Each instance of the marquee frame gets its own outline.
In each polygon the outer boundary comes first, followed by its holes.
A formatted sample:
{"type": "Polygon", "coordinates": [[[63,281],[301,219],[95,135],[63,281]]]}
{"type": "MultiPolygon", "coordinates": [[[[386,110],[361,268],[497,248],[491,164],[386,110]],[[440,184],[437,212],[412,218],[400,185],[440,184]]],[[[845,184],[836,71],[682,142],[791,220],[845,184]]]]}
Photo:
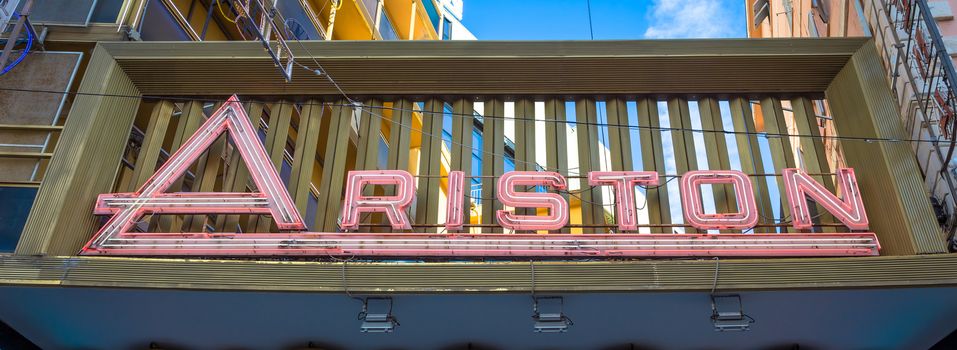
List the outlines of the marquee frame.
{"type": "MultiPolygon", "coordinates": [[[[315,57],[355,98],[436,95],[453,97],[497,95],[554,96],[657,94],[714,95],[735,94],[759,97],[770,92],[828,96],[840,135],[882,138],[905,138],[874,44],[870,39],[682,40],[622,42],[317,42],[304,44],[313,55],[293,49],[304,63],[315,57]],[[390,82],[407,78],[395,66],[422,72],[401,85],[390,82]],[[463,72],[463,67],[494,67],[500,70],[463,72]]],[[[341,282],[309,276],[340,273],[342,263],[305,262],[293,265],[262,262],[80,257],[71,257],[85,242],[96,223],[90,214],[96,194],[110,192],[118,160],[140,100],[122,96],[256,94],[338,96],[326,79],[297,71],[298,79],[286,85],[257,43],[230,42],[180,43],[116,43],[98,43],[84,75],[61,138],[15,254],[4,258],[0,273],[6,283],[169,288],[236,289],[235,281],[250,282],[239,289],[343,291],[341,282]],[[251,276],[272,276],[256,283],[251,276]],[[300,266],[316,271],[304,274],[300,266]],[[74,272],[60,275],[66,267],[74,272]]],[[[865,203],[886,256],[868,258],[744,260],[722,263],[722,286],[743,289],[895,286],[957,283],[957,269],[942,268],[952,255],[918,255],[946,252],[908,145],[887,143],[862,152],[846,148],[848,166],[868,170],[868,180],[860,179],[863,192],[885,192],[884,204],[865,203]],[[915,271],[935,271],[926,276],[915,271]]],[[[567,261],[546,263],[547,269],[538,268],[541,290],[646,290],[654,284],[656,290],[710,289],[713,261],[627,261],[596,264],[567,261]],[[667,275],[634,273],[667,268],[667,275]],[[585,278],[609,283],[584,283],[585,278]]],[[[528,264],[428,263],[405,266],[374,263],[348,266],[352,291],[392,290],[397,292],[527,290],[519,281],[527,280],[528,264]],[[454,276],[470,273],[468,283],[454,276]]]]}

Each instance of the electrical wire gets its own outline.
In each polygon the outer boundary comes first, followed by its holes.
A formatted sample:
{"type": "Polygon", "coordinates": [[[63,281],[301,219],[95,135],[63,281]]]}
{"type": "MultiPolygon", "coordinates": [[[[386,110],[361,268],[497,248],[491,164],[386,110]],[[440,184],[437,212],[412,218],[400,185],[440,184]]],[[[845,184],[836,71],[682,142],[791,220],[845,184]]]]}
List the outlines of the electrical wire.
{"type": "MultiPolygon", "coordinates": [[[[786,137],[807,138],[844,141],[857,141],[869,143],[877,143],[881,142],[896,143],[909,142],[935,144],[948,144],[955,141],[942,139],[932,140],[924,139],[890,138],[853,136],[797,134],[759,132],[755,131],[747,131],[673,127],[662,127],[635,125],[554,120],[537,120],[526,120],[526,122],[537,121],[548,123],[567,124],[590,125],[641,130],[704,133],[718,133],[736,135],[760,136],[766,138],[777,138],[786,137]]],[[[35,89],[6,88],[0,87],[0,91],[47,93],[63,95],[128,98],[151,100],[166,100],[184,102],[224,102],[228,100],[221,98],[195,98],[172,96],[146,95],[132,95],[74,92],[69,92],[35,89]]],[[[440,114],[442,113],[413,109],[381,106],[361,105],[361,107],[368,109],[377,109],[399,111],[409,111],[425,115],[440,114]]],[[[354,102],[349,104],[323,102],[317,103],[303,102],[298,104],[303,106],[314,105],[356,107],[356,101],[348,98],[354,102]]],[[[483,118],[490,119],[517,120],[513,117],[488,115],[479,115],[483,118]]],[[[271,103],[276,101],[247,99],[243,102],[260,103],[271,103]]],[[[475,117],[475,114],[453,113],[445,113],[457,117],[468,116],[475,117]]]]}
{"type": "MultiPolygon", "coordinates": [[[[27,34],[27,42],[25,47],[18,58],[14,60],[11,64],[5,66],[3,70],[0,72],[0,76],[4,75],[17,66],[29,53],[32,47],[34,39],[31,28],[25,27],[24,29],[27,34]]],[[[17,19],[20,19],[21,15],[17,12],[13,12],[17,19]]],[[[11,37],[6,40],[16,40],[16,38],[11,37]]]]}
{"type": "MultiPolygon", "coordinates": [[[[402,124],[395,121],[390,118],[386,118],[376,113],[372,113],[370,110],[370,115],[380,119],[380,121],[387,121],[402,128],[406,128],[412,131],[417,131],[423,134],[423,136],[436,137],[436,136],[423,130],[414,128],[414,127],[402,124]]],[[[607,205],[600,203],[596,203],[584,200],[579,196],[575,195],[575,197],[582,201],[601,206],[606,207],[607,205]]],[[[663,186],[678,177],[673,177],[664,183],[653,188],[655,188],[663,186]]],[[[485,152],[484,150],[480,150],[474,147],[471,147],[472,150],[478,150],[484,153],[490,153],[494,156],[498,155],[491,152],[485,152]]],[[[540,165],[536,162],[525,162],[527,163],[531,163],[541,167],[544,169],[548,169],[545,167],[540,165]]],[[[453,141],[451,142],[461,146],[466,147],[466,145],[453,141]]],[[[467,197],[475,199],[476,198],[466,195],[467,197]]],[[[773,220],[771,221],[778,222],[778,220],[773,220]]],[[[520,162],[517,159],[516,162],[520,162]]]]}
{"type": "Polygon", "coordinates": [[[216,0],[217,6],[221,15],[228,21],[235,24],[237,23],[239,16],[237,16],[233,19],[230,19],[224,12],[221,4],[223,0],[216,0]]]}
{"type": "MultiPolygon", "coordinates": [[[[313,69],[296,61],[292,61],[297,65],[304,69],[314,72],[315,74],[324,76],[349,103],[350,108],[359,104],[347,94],[341,86],[326,71],[316,57],[298,38],[292,38],[308,55],[316,65],[318,69],[313,69]]],[[[750,132],[720,130],[711,130],[688,128],[666,128],[646,126],[638,126],[614,124],[607,123],[573,122],[577,125],[589,125],[602,126],[608,128],[614,127],[619,128],[628,128],[629,130],[654,129],[661,131],[670,131],[693,132],[703,133],[706,132],[718,132],[726,134],[738,134],[742,133],[753,134],[750,132]]],[[[875,138],[845,137],[836,136],[789,134],[783,133],[760,133],[754,132],[753,135],[760,135],[766,138],[775,137],[798,137],[833,138],[861,140],[868,142],[874,142],[880,139],[875,138]]],[[[502,119],[521,120],[525,122],[536,122],[536,119],[525,119],[512,117],[498,116],[483,116],[483,118],[494,118],[498,117],[502,119]]],[[[424,115],[429,114],[431,118],[438,114],[440,118],[444,118],[444,112],[418,111],[424,115]]],[[[519,163],[536,165],[544,169],[549,170],[545,167],[540,165],[536,162],[523,161],[512,158],[514,162],[519,163]]],[[[589,24],[592,41],[594,39],[591,24],[591,11],[590,0],[588,0],[589,24]]],[[[336,10],[340,10],[344,1],[340,0],[332,0],[336,10]]],[[[551,120],[545,119],[544,122],[548,122],[563,123],[567,124],[572,122],[557,119],[551,120]]],[[[907,141],[920,142],[932,142],[936,145],[941,140],[924,140],[919,139],[907,141]]],[[[474,114],[456,113],[452,112],[447,114],[454,116],[458,115],[474,117],[474,114]]],[[[879,141],[896,142],[902,141],[897,139],[881,139],[879,141]]],[[[362,106],[368,109],[377,108],[386,108],[383,106],[362,106]]],[[[494,153],[481,151],[485,153],[489,153],[493,156],[507,157],[505,155],[498,155],[494,153]]],[[[217,4],[221,13],[222,13],[221,3],[217,0],[217,4]]],[[[283,21],[283,25],[288,32],[289,29],[287,23],[283,21]]],[[[402,110],[393,106],[390,110],[402,110]]],[[[417,112],[414,110],[406,109],[406,111],[417,112]]],[[[426,132],[419,130],[424,136],[426,132]]],[[[437,136],[429,134],[430,138],[437,136]]],[[[478,150],[474,147],[468,147],[474,150],[478,150]]],[[[384,120],[384,116],[378,115],[382,119],[384,120]]]]}
{"type": "Polygon", "coordinates": [[[719,257],[714,257],[713,259],[715,262],[715,268],[714,272],[713,283],[711,291],[711,295],[713,296],[716,290],[717,285],[718,281],[719,271],[720,265],[720,261],[719,257]]]}
{"type": "MultiPolygon", "coordinates": [[[[404,125],[395,121],[390,118],[386,118],[380,114],[369,111],[369,115],[377,118],[381,121],[385,121],[409,130],[419,132],[425,137],[441,137],[441,135],[434,135],[421,129],[417,129],[409,125],[404,125]]],[[[487,152],[481,149],[472,146],[468,146],[459,142],[452,140],[451,143],[476,151],[496,157],[503,157],[506,156],[492,152],[487,152]]],[[[85,93],[76,93],[76,94],[100,96],[105,96],[137,98],[145,98],[142,96],[116,95],[85,93]]],[[[547,167],[543,166],[536,162],[531,162],[525,161],[525,163],[534,164],[546,170],[554,170],[547,167]]],[[[184,99],[188,101],[224,101],[220,100],[184,99]]],[[[0,91],[5,90],[27,90],[25,89],[20,89],[0,88],[0,91]]],[[[341,104],[322,103],[322,105],[334,105],[345,106],[341,104]]],[[[48,91],[36,90],[32,90],[36,92],[46,92],[48,91]]],[[[423,114],[433,114],[430,112],[423,112],[423,114]]],[[[520,160],[515,160],[515,162],[524,162],[520,160]]],[[[663,129],[676,129],[674,128],[660,128],[663,129]]],[[[58,94],[62,94],[62,92],[57,92],[58,94]]],[[[814,135],[806,135],[810,137],[814,135]]]]}
{"type": "Polygon", "coordinates": [[[592,12],[590,4],[590,0],[586,0],[587,10],[588,15],[589,29],[590,39],[594,41],[594,34],[592,20],[592,12]]]}
{"type": "MultiPolygon", "coordinates": [[[[366,300],[362,298],[354,296],[349,290],[347,282],[346,273],[346,267],[348,262],[352,260],[352,258],[342,261],[341,262],[341,270],[342,284],[345,294],[350,298],[362,302],[365,308],[366,300]]],[[[335,258],[330,254],[329,257],[335,258]]]]}
{"type": "MultiPolygon", "coordinates": [[[[645,126],[622,125],[607,123],[574,122],[578,125],[592,125],[608,127],[615,127],[632,129],[655,129],[661,131],[704,132],[718,132],[726,134],[741,134],[758,135],[766,137],[800,137],[829,138],[851,140],[862,140],[868,142],[900,142],[906,140],[832,136],[814,135],[762,133],[742,131],[711,130],[688,128],[676,128],[670,127],[666,128],[645,126]]],[[[329,74],[324,74],[325,70],[313,54],[299,40],[294,38],[301,48],[307,52],[318,68],[314,70],[297,62],[300,67],[310,70],[320,75],[325,75],[326,79],[335,86],[338,92],[351,104],[347,106],[353,107],[357,104],[329,74]]],[[[441,135],[433,135],[423,130],[403,125],[381,115],[370,111],[375,108],[387,108],[378,106],[363,106],[369,111],[369,115],[377,117],[381,120],[388,121],[413,131],[417,131],[423,135],[431,138],[443,136],[441,135]]],[[[434,114],[444,115],[442,114],[474,116],[474,114],[454,113],[445,113],[426,111],[416,111],[434,118],[434,114]]],[[[486,152],[475,147],[466,147],[472,150],[504,158],[506,155],[498,154],[491,152],[486,152]]],[[[512,160],[517,163],[533,164],[543,169],[549,169],[534,161],[512,160]]],[[[487,115],[482,118],[496,118],[518,120],[520,118],[487,115]]],[[[905,141],[939,143],[941,140],[924,140],[918,139],[905,141]]],[[[556,120],[547,120],[543,122],[572,123],[566,120],[554,119],[556,120]]],[[[466,145],[451,140],[452,143],[465,147],[466,145]]],[[[342,6],[342,1],[337,1],[337,9],[342,6]]],[[[127,96],[138,98],[148,98],[145,96],[127,96]]],[[[217,1],[220,11],[222,11],[221,4],[217,1]]],[[[392,110],[402,110],[393,106],[392,110]]],[[[335,104],[323,103],[323,105],[333,105],[335,104]]],[[[524,120],[534,122],[535,119],[524,120]]],[[[96,95],[106,95],[104,94],[92,94],[96,95]]]]}

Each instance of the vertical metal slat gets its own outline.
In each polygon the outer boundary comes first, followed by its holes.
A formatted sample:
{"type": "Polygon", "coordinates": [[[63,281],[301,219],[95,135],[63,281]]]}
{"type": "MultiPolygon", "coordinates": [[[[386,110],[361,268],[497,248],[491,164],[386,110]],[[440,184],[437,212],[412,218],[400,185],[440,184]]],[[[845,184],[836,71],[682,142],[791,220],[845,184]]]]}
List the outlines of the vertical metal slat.
{"type": "Polygon", "coordinates": [[[427,224],[434,223],[438,217],[439,198],[441,193],[441,154],[444,113],[444,101],[433,98],[427,101],[422,116],[422,135],[419,162],[419,173],[416,204],[416,212],[415,223],[420,224],[427,224]]]}
{"type": "MultiPolygon", "coordinates": [[[[269,122],[265,142],[266,151],[269,156],[271,161],[277,172],[281,171],[285,152],[292,115],[295,108],[290,102],[285,101],[269,104],[269,122]]],[[[252,216],[247,227],[251,228],[255,227],[255,232],[266,232],[270,230],[271,222],[270,218],[262,216],[263,217],[252,216]]],[[[306,213],[300,212],[301,216],[306,213]]],[[[292,193],[291,188],[288,190],[292,193]]]]}
{"type": "Polygon", "coordinates": [[[149,121],[140,152],[136,160],[134,169],[133,177],[129,191],[132,192],[140,188],[153,174],[156,168],[171,118],[174,106],[173,103],[167,100],[163,100],[156,103],[151,112],[149,121]]]}
{"type": "MultiPolygon", "coordinates": [[[[519,171],[537,171],[535,139],[535,101],[530,99],[520,99],[515,102],[515,168],[519,171]]],[[[537,210],[534,208],[515,208],[515,213],[519,215],[535,215],[537,210]]]]}
{"type": "MultiPolygon", "coordinates": [[[[413,116],[412,111],[413,105],[411,101],[406,99],[402,99],[393,102],[390,123],[388,123],[389,131],[389,148],[387,162],[387,169],[398,170],[410,170],[410,153],[413,116]]],[[[385,195],[395,195],[394,189],[390,188],[385,190],[385,195]]],[[[386,223],[384,220],[379,223],[386,223]]]]}
{"type": "MultiPolygon", "coordinates": [[[[731,170],[728,146],[723,132],[717,132],[723,129],[723,119],[718,102],[715,98],[707,97],[698,101],[699,113],[701,120],[702,128],[706,130],[719,130],[717,131],[703,133],[705,146],[709,151],[707,153],[708,167],[712,170],[731,170]]],[[[737,205],[733,190],[727,186],[712,186],[716,210],[721,213],[733,212],[737,211],[737,205]]],[[[722,232],[731,232],[727,230],[722,232]]]]}
{"type": "MultiPolygon", "coordinates": [[[[306,215],[309,199],[311,195],[310,191],[316,160],[316,155],[320,134],[324,104],[317,100],[309,100],[303,106],[299,114],[299,121],[292,167],[288,187],[296,206],[302,215],[306,215]]],[[[319,206],[320,210],[324,207],[319,206]]],[[[277,138],[274,142],[278,142],[277,138]]]]}
{"type": "MultiPolygon", "coordinates": [[[[249,171],[238,150],[234,148],[230,156],[229,168],[227,172],[223,186],[224,191],[239,192],[245,192],[249,184],[249,171]]],[[[244,232],[246,227],[238,228],[240,220],[245,224],[248,220],[248,215],[218,215],[216,222],[217,230],[221,230],[225,232],[244,232]]],[[[254,103],[248,103],[247,114],[253,127],[258,130],[262,116],[264,107],[262,103],[254,103]]]]}
{"type": "MultiPolygon", "coordinates": [[[[474,126],[473,105],[471,100],[462,98],[454,100],[453,105],[451,159],[451,170],[459,170],[464,172],[466,176],[472,176],[473,131],[474,126]]],[[[463,222],[467,224],[470,223],[470,199],[463,201],[463,222]]],[[[470,193],[471,180],[465,180],[465,193],[470,193]]]]}
{"type": "MultiPolygon", "coordinates": [[[[504,123],[502,118],[504,114],[504,100],[497,98],[485,101],[484,109],[483,142],[482,167],[482,188],[481,192],[482,202],[482,224],[496,224],[495,213],[503,207],[496,199],[496,178],[504,173],[504,123]]],[[[483,233],[488,232],[502,232],[500,228],[492,227],[487,230],[483,229],[483,233]]]]}
{"type": "MultiPolygon", "coordinates": [[[[591,171],[600,170],[599,149],[600,141],[598,135],[596,108],[595,100],[590,98],[576,100],[576,129],[578,144],[579,166],[579,174],[585,176],[591,171]]],[[[582,179],[579,197],[581,201],[582,215],[582,223],[586,225],[605,224],[602,194],[600,188],[588,186],[587,179],[582,179]]],[[[604,232],[604,229],[583,229],[583,232],[604,232]]]]}
{"type": "MultiPolygon", "coordinates": [[[[672,130],[672,138],[677,174],[683,174],[689,171],[698,170],[693,133],[687,130],[692,128],[689,110],[688,102],[685,98],[679,97],[668,99],[668,111],[671,128],[679,128],[683,130],[672,130]]],[[[687,233],[695,233],[699,230],[689,227],[684,231],[687,233]]],[[[691,205],[687,203],[682,203],[683,206],[691,205]]]]}
{"type": "Polygon", "coordinates": [[[316,229],[321,232],[336,232],[338,228],[337,221],[341,207],[341,202],[343,186],[347,164],[347,157],[350,140],[349,136],[351,132],[351,122],[353,115],[353,107],[348,105],[346,101],[340,101],[332,109],[329,132],[323,159],[322,177],[319,192],[318,211],[316,215],[316,229]]]}
{"type": "MultiPolygon", "coordinates": [[[[803,137],[799,140],[803,163],[805,170],[809,173],[818,173],[820,174],[831,173],[819,127],[817,123],[817,118],[811,100],[806,97],[800,97],[791,100],[794,120],[798,134],[803,135],[809,135],[812,137],[803,137]]],[[[833,222],[834,218],[831,214],[824,211],[823,207],[815,205],[816,211],[820,217],[817,222],[833,222]]],[[[820,176],[815,178],[829,189],[834,189],[833,181],[831,176],[820,176]]],[[[834,227],[823,227],[822,232],[835,232],[834,227]]]]}
{"type": "MultiPolygon", "coordinates": [[[[662,133],[660,127],[658,106],[656,100],[648,98],[641,98],[637,101],[638,117],[638,122],[640,129],[640,137],[643,167],[643,171],[657,171],[661,177],[666,174],[666,168],[664,160],[662,133]]],[[[661,185],[647,188],[645,194],[649,211],[649,220],[651,224],[671,224],[668,193],[665,183],[668,179],[660,177],[661,185]]]]}
{"type": "Polygon", "coordinates": [[[632,157],[631,140],[630,128],[627,127],[629,124],[626,101],[620,98],[614,98],[606,102],[610,148],[612,170],[617,171],[630,171],[634,169],[632,157]]]}
{"type": "MultiPolygon", "coordinates": [[[[189,101],[184,104],[181,115],[171,143],[170,153],[173,154],[192,136],[205,120],[205,116],[203,112],[203,101],[189,101]]],[[[159,230],[163,232],[177,232],[182,231],[183,217],[178,215],[167,215],[160,218],[159,230]]],[[[182,191],[185,176],[176,179],[170,187],[169,191],[175,192],[182,191]]]]}
{"type": "MultiPolygon", "coordinates": [[[[785,121],[784,114],[780,99],[772,97],[766,97],[761,100],[761,108],[765,131],[771,134],[788,134],[788,129],[785,121]]],[[[784,168],[794,168],[795,164],[793,150],[789,137],[771,136],[768,140],[775,172],[779,172],[784,168]]],[[[780,206],[780,221],[785,223],[790,216],[790,208],[787,203],[784,180],[782,177],[774,177],[778,185],[779,200],[773,203],[780,206]]],[[[790,231],[793,229],[787,228],[782,228],[782,232],[790,231]]]]}
{"type": "MultiPolygon", "coordinates": [[[[213,143],[204,155],[199,158],[193,186],[197,192],[215,192],[224,150],[226,146],[226,136],[223,135],[213,143]]],[[[189,232],[199,232],[205,229],[206,220],[209,216],[200,214],[202,215],[194,215],[189,218],[189,232]]],[[[214,111],[219,109],[223,102],[218,102],[213,108],[214,111]]]]}
{"type": "MultiPolygon", "coordinates": [[[[749,100],[736,96],[730,102],[730,107],[734,131],[736,131],[735,138],[743,173],[756,174],[764,173],[763,159],[755,132],[755,127],[749,100]]],[[[765,178],[759,177],[754,179],[754,190],[759,212],[763,217],[761,221],[767,223],[767,218],[772,216],[771,204],[767,182],[765,178]]]]}
{"type": "MultiPolygon", "coordinates": [[[[380,137],[382,121],[378,116],[381,114],[382,101],[378,99],[370,99],[365,101],[360,114],[360,119],[358,123],[358,139],[355,170],[374,170],[378,169],[378,161],[380,137]]],[[[362,224],[381,221],[380,213],[376,213],[362,217],[362,224]]],[[[363,189],[363,195],[371,196],[382,190],[369,186],[363,189]]]]}
{"type": "MultiPolygon", "coordinates": [[[[564,175],[568,175],[568,163],[567,154],[568,150],[567,131],[567,118],[565,106],[565,101],[558,99],[548,99],[545,103],[545,109],[544,113],[546,134],[545,138],[546,150],[546,167],[550,170],[555,171],[564,175]]],[[[557,232],[566,233],[570,231],[566,226],[557,232]]],[[[569,199],[567,194],[562,194],[566,201],[569,199]]]]}

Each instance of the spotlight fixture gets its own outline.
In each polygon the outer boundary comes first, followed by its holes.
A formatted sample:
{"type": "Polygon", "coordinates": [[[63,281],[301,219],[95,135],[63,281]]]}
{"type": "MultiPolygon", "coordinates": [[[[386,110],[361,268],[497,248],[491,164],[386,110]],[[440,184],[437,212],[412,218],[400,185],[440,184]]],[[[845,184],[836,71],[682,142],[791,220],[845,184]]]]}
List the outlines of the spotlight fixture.
{"type": "Polygon", "coordinates": [[[750,330],[750,325],[754,323],[754,319],[744,313],[740,295],[736,294],[730,294],[718,295],[712,294],[711,298],[712,314],[711,319],[713,323],[715,331],[723,332],[728,331],[745,331],[750,330]]]}
{"type": "Polygon", "coordinates": [[[563,313],[563,297],[533,297],[533,313],[532,317],[535,321],[534,326],[534,332],[539,333],[562,333],[567,332],[569,326],[573,325],[572,320],[563,313]]]}
{"type": "Polygon", "coordinates": [[[392,298],[383,298],[364,298],[362,311],[358,314],[358,319],[362,321],[360,331],[364,333],[392,333],[399,324],[397,320],[392,314],[392,298]]]}

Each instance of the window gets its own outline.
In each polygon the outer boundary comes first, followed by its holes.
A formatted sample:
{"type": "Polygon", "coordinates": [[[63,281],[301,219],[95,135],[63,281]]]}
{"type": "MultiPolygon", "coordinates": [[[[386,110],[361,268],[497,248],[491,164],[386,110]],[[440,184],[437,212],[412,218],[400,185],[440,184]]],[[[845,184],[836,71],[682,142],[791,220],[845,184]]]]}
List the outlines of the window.
{"type": "MultiPolygon", "coordinates": [[[[309,40],[317,40],[322,38],[309,13],[299,0],[277,0],[275,3],[276,8],[282,15],[284,19],[285,28],[288,39],[309,40]]],[[[228,5],[224,3],[219,4],[223,6],[228,5]]]]}
{"type": "Polygon", "coordinates": [[[373,19],[377,13],[378,7],[378,0],[361,0],[362,6],[365,12],[368,16],[367,18],[373,19]]]}
{"type": "Polygon", "coordinates": [[[316,193],[310,191],[308,199],[306,212],[305,223],[309,229],[313,229],[315,226],[315,219],[317,214],[318,208],[318,198],[316,193]]]}
{"type": "Polygon", "coordinates": [[[504,172],[508,172],[515,171],[515,162],[514,157],[507,155],[506,154],[504,161],[504,172]]]}
{"type": "MultiPolygon", "coordinates": [[[[97,1],[93,0],[46,0],[41,2],[36,2],[31,10],[30,21],[35,24],[63,25],[70,26],[79,26],[86,27],[89,23],[94,11],[97,1]]],[[[26,2],[22,0],[19,5],[21,11],[26,2]]]]}
{"type": "Polygon", "coordinates": [[[811,5],[813,9],[816,9],[821,18],[824,23],[828,23],[829,16],[828,11],[827,5],[825,0],[812,0],[811,5]]]}
{"type": "Polygon", "coordinates": [[[815,22],[813,12],[809,12],[808,15],[808,33],[809,37],[819,37],[820,35],[815,22]]]}
{"type": "Polygon", "coordinates": [[[285,159],[283,159],[281,166],[279,175],[284,184],[288,186],[289,185],[289,181],[291,177],[292,167],[291,163],[285,159]]]}
{"type": "Polygon", "coordinates": [[[37,188],[15,187],[0,187],[0,208],[5,208],[0,213],[0,222],[4,223],[0,228],[0,252],[13,252],[15,249],[36,196],[37,188]]]}
{"type": "Polygon", "coordinates": [[[444,104],[442,139],[449,150],[451,150],[452,146],[452,140],[453,113],[452,107],[448,103],[444,104]]]}
{"type": "Polygon", "coordinates": [[[449,19],[443,19],[444,22],[443,25],[442,40],[449,40],[451,39],[451,35],[452,23],[449,19]]]}
{"type": "Polygon", "coordinates": [[[379,169],[383,170],[387,169],[388,160],[388,156],[389,146],[384,137],[380,132],[379,139],[379,143],[377,159],[377,165],[379,169]]]}
{"type": "Polygon", "coordinates": [[[471,150],[472,160],[472,171],[470,181],[470,191],[471,201],[478,204],[482,196],[481,189],[482,161],[482,136],[477,128],[473,127],[472,140],[473,149],[471,150]]]}
{"type": "Polygon", "coordinates": [[[381,21],[379,30],[382,40],[398,40],[398,36],[389,18],[385,13],[385,11],[381,11],[381,21]]]}

